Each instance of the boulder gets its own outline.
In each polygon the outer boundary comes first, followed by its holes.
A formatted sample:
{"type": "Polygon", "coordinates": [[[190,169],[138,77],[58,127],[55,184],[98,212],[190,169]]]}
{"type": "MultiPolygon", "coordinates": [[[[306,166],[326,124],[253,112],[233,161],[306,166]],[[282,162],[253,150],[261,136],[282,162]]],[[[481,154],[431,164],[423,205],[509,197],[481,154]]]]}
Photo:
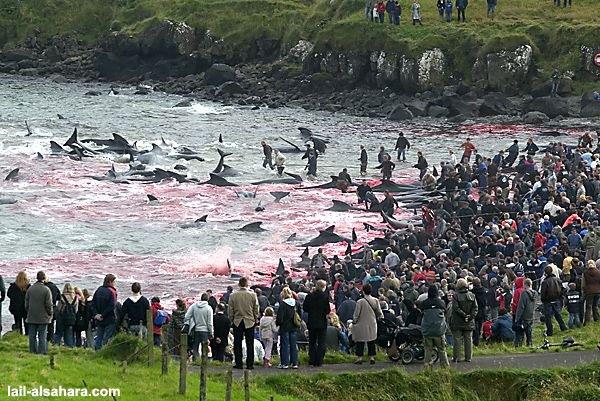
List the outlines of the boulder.
{"type": "Polygon", "coordinates": [[[584,106],[582,106],[580,114],[580,116],[585,118],[600,117],[600,101],[594,101],[596,102],[589,103],[584,106]]]}
{"type": "Polygon", "coordinates": [[[230,95],[235,94],[244,93],[244,90],[239,83],[233,81],[229,81],[220,85],[216,92],[215,91],[215,95],[219,96],[222,95],[230,95]]]}
{"type": "Polygon", "coordinates": [[[59,50],[56,46],[50,46],[44,50],[42,54],[42,57],[46,58],[49,62],[54,63],[58,62],[62,60],[62,56],[59,50]]]}
{"type": "Polygon", "coordinates": [[[413,114],[408,108],[403,105],[397,105],[391,110],[387,116],[388,119],[394,121],[408,120],[414,118],[413,114]]]}
{"type": "Polygon", "coordinates": [[[205,83],[209,85],[220,85],[226,82],[231,81],[235,81],[236,77],[235,70],[231,66],[224,64],[214,64],[205,72],[204,79],[205,83]]]}
{"type": "Polygon", "coordinates": [[[310,42],[304,40],[300,40],[288,53],[287,57],[290,62],[297,63],[303,63],[313,50],[315,45],[310,42]]]}
{"type": "Polygon", "coordinates": [[[376,65],[376,80],[378,88],[384,88],[388,86],[395,86],[398,82],[398,69],[397,58],[392,55],[388,55],[387,56],[385,52],[381,52],[377,58],[376,65]]]}
{"type": "Polygon", "coordinates": [[[451,116],[461,115],[465,117],[479,117],[479,104],[475,102],[468,102],[458,98],[451,98],[449,104],[448,109],[451,116]]]}
{"type": "MultiPolygon", "coordinates": [[[[534,98],[541,97],[549,96],[551,92],[552,86],[552,81],[547,81],[539,84],[533,87],[530,93],[534,98]]],[[[573,91],[572,80],[569,78],[561,78],[558,89],[558,94],[561,96],[567,96],[571,95],[573,91]]]]}
{"type": "Polygon", "coordinates": [[[194,30],[189,26],[183,22],[175,23],[171,21],[158,21],[150,26],[141,36],[139,41],[142,54],[152,56],[159,55],[174,56],[187,55],[193,52],[195,48],[195,39],[194,30]]]}
{"type": "Polygon", "coordinates": [[[22,60],[34,60],[38,58],[37,53],[31,49],[23,48],[18,48],[16,49],[12,49],[3,51],[0,55],[0,59],[11,62],[18,62],[22,60]]]}
{"type": "Polygon", "coordinates": [[[427,114],[427,107],[428,103],[424,101],[416,99],[414,99],[404,104],[409,111],[416,117],[426,116],[427,114]]]}
{"type": "Polygon", "coordinates": [[[435,118],[439,118],[448,116],[450,112],[449,112],[448,108],[440,106],[434,105],[430,105],[428,108],[427,112],[428,116],[435,118]]]}
{"type": "Polygon", "coordinates": [[[474,64],[472,73],[474,82],[482,79],[486,80],[490,89],[500,91],[506,93],[516,93],[528,83],[527,77],[533,61],[533,50],[530,45],[522,45],[512,51],[503,51],[487,54],[484,59],[478,59],[474,64]]]}
{"type": "Polygon", "coordinates": [[[102,93],[99,91],[93,90],[91,90],[87,92],[83,95],[88,96],[100,96],[102,93]]]}
{"type": "Polygon", "coordinates": [[[541,112],[536,111],[532,111],[527,113],[522,117],[523,122],[526,124],[541,124],[550,121],[550,118],[545,114],[541,112]]]}
{"type": "Polygon", "coordinates": [[[192,103],[192,99],[185,99],[172,106],[176,108],[191,107],[192,103]]]}
{"type": "Polygon", "coordinates": [[[425,90],[443,85],[445,81],[444,75],[446,68],[446,61],[444,53],[438,47],[430,50],[426,50],[422,55],[418,62],[418,86],[421,90],[425,90]]]}
{"type": "Polygon", "coordinates": [[[565,116],[569,115],[569,107],[568,102],[564,99],[558,97],[554,98],[550,97],[538,97],[540,98],[535,98],[527,105],[526,110],[529,111],[538,111],[543,113],[550,118],[554,118],[560,115],[565,116]]]}
{"type": "Polygon", "coordinates": [[[491,92],[484,96],[483,102],[479,108],[479,112],[480,116],[489,116],[504,115],[509,114],[509,102],[507,98],[504,94],[497,92],[491,92]]]}
{"type": "Polygon", "coordinates": [[[113,53],[120,56],[128,57],[140,54],[140,43],[130,35],[128,35],[122,32],[110,32],[104,39],[101,44],[100,48],[106,52],[113,53]]]}
{"type": "Polygon", "coordinates": [[[135,90],[134,95],[147,95],[151,93],[152,91],[152,87],[144,85],[139,85],[136,88],[136,92],[135,90]]]}

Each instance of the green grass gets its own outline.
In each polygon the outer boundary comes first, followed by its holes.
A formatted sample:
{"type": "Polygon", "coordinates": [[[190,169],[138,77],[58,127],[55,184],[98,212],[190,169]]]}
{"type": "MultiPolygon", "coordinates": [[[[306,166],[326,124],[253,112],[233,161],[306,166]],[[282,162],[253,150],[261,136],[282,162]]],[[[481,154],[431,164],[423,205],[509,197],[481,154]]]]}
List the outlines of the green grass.
{"type": "MultiPolygon", "coordinates": [[[[252,375],[250,389],[253,400],[267,401],[272,395],[276,401],[362,401],[370,399],[381,401],[403,400],[408,401],[555,401],[559,400],[576,401],[592,401],[600,399],[600,363],[575,368],[534,370],[529,372],[511,369],[478,371],[459,373],[452,370],[425,371],[411,376],[397,367],[378,372],[348,373],[334,375],[321,373],[313,375],[285,374],[265,377],[252,375]]],[[[0,399],[4,399],[8,385],[57,387],[120,388],[121,396],[117,399],[131,401],[198,400],[199,379],[197,372],[188,374],[186,396],[177,395],[178,371],[176,364],[171,363],[168,376],[161,376],[158,361],[149,367],[143,362],[130,363],[124,371],[121,363],[114,359],[116,349],[125,354],[142,345],[129,342],[126,348],[115,348],[101,355],[88,350],[52,348],[56,367],[50,369],[48,356],[31,355],[27,351],[27,341],[25,337],[10,334],[0,340],[0,367],[3,373],[0,383],[0,399]]],[[[225,385],[223,374],[208,374],[207,400],[224,400],[225,385]]],[[[240,381],[234,380],[232,400],[243,400],[243,389],[240,381]]]]}
{"type": "MultiPolygon", "coordinates": [[[[283,47],[290,48],[300,39],[312,40],[319,49],[336,49],[358,53],[380,50],[415,56],[432,47],[442,48],[449,59],[448,73],[460,72],[468,81],[475,58],[488,52],[514,48],[521,44],[530,44],[534,48],[536,65],[541,68],[541,77],[547,77],[555,66],[563,70],[577,70],[580,62],[580,45],[598,45],[597,39],[600,35],[600,9],[596,0],[577,0],[571,8],[564,9],[553,7],[550,0],[512,0],[499,2],[495,19],[486,18],[486,1],[472,1],[467,10],[468,23],[460,24],[455,21],[449,24],[440,19],[433,0],[422,0],[423,26],[413,26],[409,23],[411,0],[400,0],[403,10],[401,27],[367,22],[364,16],[364,1],[358,0],[196,0],[0,0],[0,47],[21,42],[36,29],[45,37],[57,34],[65,34],[76,38],[90,45],[97,43],[110,30],[120,30],[138,35],[156,21],[164,19],[183,21],[202,32],[209,30],[215,37],[224,39],[224,52],[233,59],[242,60],[255,56],[256,40],[263,38],[280,40],[283,47]]],[[[588,81],[574,85],[579,92],[591,86],[588,81]]]]}

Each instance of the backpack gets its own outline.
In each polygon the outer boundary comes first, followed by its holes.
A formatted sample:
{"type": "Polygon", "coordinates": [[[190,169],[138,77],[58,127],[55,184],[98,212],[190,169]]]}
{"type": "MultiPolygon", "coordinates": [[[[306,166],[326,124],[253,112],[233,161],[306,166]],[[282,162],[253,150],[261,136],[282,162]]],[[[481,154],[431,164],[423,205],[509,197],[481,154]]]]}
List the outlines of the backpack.
{"type": "Polygon", "coordinates": [[[293,323],[294,327],[299,328],[301,327],[302,321],[302,320],[299,314],[295,311],[294,310],[293,323]]]}
{"type": "Polygon", "coordinates": [[[156,326],[161,326],[167,322],[169,316],[167,311],[163,310],[157,310],[156,315],[154,318],[153,323],[156,326]]]}
{"type": "Polygon", "coordinates": [[[77,298],[74,298],[73,302],[69,303],[64,295],[62,297],[64,303],[61,309],[60,315],[62,320],[62,324],[65,326],[72,326],[76,325],[77,317],[75,305],[77,301],[77,298]]]}

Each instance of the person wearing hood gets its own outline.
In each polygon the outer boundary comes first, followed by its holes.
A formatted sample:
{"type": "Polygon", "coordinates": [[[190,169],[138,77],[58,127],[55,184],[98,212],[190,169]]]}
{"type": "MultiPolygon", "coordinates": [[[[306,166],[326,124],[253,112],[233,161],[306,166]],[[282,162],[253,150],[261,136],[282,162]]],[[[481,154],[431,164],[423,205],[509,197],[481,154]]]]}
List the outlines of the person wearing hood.
{"type": "Polygon", "coordinates": [[[525,277],[518,277],[515,281],[515,290],[512,298],[511,309],[512,315],[515,316],[519,302],[521,293],[522,294],[525,277]]]}
{"type": "Polygon", "coordinates": [[[73,286],[69,283],[64,284],[63,292],[58,303],[56,321],[56,329],[54,335],[54,344],[59,347],[64,337],[64,345],[67,347],[74,347],[75,342],[74,331],[74,327],[77,321],[78,301],[73,286]]]}
{"type": "Polygon", "coordinates": [[[370,365],[375,363],[377,331],[377,319],[381,319],[384,317],[379,304],[378,300],[371,295],[372,290],[370,284],[363,285],[363,297],[357,303],[352,322],[352,336],[353,340],[356,344],[356,353],[357,359],[354,364],[362,364],[365,345],[367,345],[370,365]]]}
{"type": "Polygon", "coordinates": [[[514,321],[513,328],[515,332],[515,341],[514,343],[515,347],[521,347],[523,342],[524,337],[526,337],[526,345],[531,348],[532,344],[532,331],[535,303],[535,292],[531,289],[532,283],[531,279],[525,279],[523,282],[523,287],[519,297],[518,306],[514,315],[514,321]]]}
{"type": "Polygon", "coordinates": [[[150,309],[150,304],[147,298],[141,294],[141,286],[139,282],[134,282],[131,287],[132,295],[127,298],[123,303],[121,310],[121,313],[118,326],[121,326],[121,322],[126,318],[126,325],[130,334],[140,336],[145,339],[147,335],[147,328],[146,311],[150,309]]]}
{"type": "Polygon", "coordinates": [[[154,323],[159,312],[164,313],[166,312],[160,303],[160,299],[157,297],[152,297],[151,302],[150,309],[152,310],[153,326],[153,330],[154,346],[161,346],[161,337],[162,325],[170,323],[170,317],[167,313],[165,322],[159,325],[154,323]]]}
{"type": "Polygon", "coordinates": [[[187,329],[192,336],[192,343],[193,359],[197,360],[200,355],[199,349],[202,344],[208,343],[209,339],[213,338],[214,333],[213,318],[213,311],[208,302],[209,298],[209,294],[203,293],[199,301],[195,302],[192,306],[189,307],[185,315],[184,324],[184,330],[187,329]]]}
{"type": "Polygon", "coordinates": [[[280,293],[281,301],[278,310],[276,320],[276,324],[279,328],[280,342],[280,364],[279,368],[283,369],[287,369],[291,366],[292,369],[298,369],[297,329],[300,327],[298,318],[301,314],[291,291],[290,287],[284,287],[280,293]]]}
{"type": "Polygon", "coordinates": [[[213,340],[211,340],[212,358],[217,361],[224,361],[225,351],[228,345],[228,340],[231,324],[231,322],[225,312],[225,304],[219,303],[216,308],[216,312],[213,317],[214,331],[213,340]]]}
{"type": "Polygon", "coordinates": [[[475,325],[475,319],[478,314],[478,307],[475,295],[468,290],[468,283],[466,279],[462,278],[457,280],[456,289],[452,304],[452,310],[450,327],[453,335],[453,362],[458,362],[461,355],[461,348],[464,344],[465,362],[470,362],[472,358],[473,332],[475,325]]]}
{"type": "Polygon", "coordinates": [[[446,330],[446,322],[445,315],[446,305],[439,297],[439,288],[435,285],[430,285],[427,294],[427,299],[421,303],[421,309],[423,312],[421,327],[423,332],[425,353],[425,365],[432,366],[431,362],[433,349],[437,350],[441,367],[445,368],[449,366],[446,350],[446,342],[444,337],[446,330]]]}

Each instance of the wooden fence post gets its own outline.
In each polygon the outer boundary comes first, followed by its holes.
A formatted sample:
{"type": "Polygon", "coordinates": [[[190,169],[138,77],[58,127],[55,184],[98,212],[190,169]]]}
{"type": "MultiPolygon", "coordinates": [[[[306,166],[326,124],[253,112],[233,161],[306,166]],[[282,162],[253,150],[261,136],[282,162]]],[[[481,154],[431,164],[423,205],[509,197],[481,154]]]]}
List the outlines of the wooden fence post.
{"type": "Polygon", "coordinates": [[[202,355],[201,355],[200,378],[200,401],[206,401],[206,385],[207,387],[206,380],[207,369],[208,357],[208,343],[204,341],[201,345],[201,349],[202,355]]]}
{"type": "Polygon", "coordinates": [[[148,355],[148,366],[150,366],[152,362],[152,356],[154,344],[153,336],[153,319],[152,312],[150,309],[146,311],[147,327],[147,333],[148,355]]]}
{"type": "Polygon", "coordinates": [[[169,325],[163,325],[161,328],[161,340],[162,360],[162,364],[161,375],[168,375],[168,364],[169,358],[168,353],[169,355],[168,348],[168,335],[166,334],[169,328],[169,325]]]}
{"type": "Polygon", "coordinates": [[[230,366],[227,371],[226,378],[226,386],[225,401],[231,401],[232,384],[233,378],[233,374],[232,369],[230,366]]]}
{"type": "Polygon", "coordinates": [[[186,392],[187,365],[187,359],[188,355],[187,350],[188,336],[186,333],[182,333],[180,339],[180,367],[179,390],[179,394],[185,394],[186,392]]]}
{"type": "Polygon", "coordinates": [[[249,377],[249,372],[248,370],[244,370],[244,387],[245,397],[245,401],[250,401],[250,396],[249,377]]]}

